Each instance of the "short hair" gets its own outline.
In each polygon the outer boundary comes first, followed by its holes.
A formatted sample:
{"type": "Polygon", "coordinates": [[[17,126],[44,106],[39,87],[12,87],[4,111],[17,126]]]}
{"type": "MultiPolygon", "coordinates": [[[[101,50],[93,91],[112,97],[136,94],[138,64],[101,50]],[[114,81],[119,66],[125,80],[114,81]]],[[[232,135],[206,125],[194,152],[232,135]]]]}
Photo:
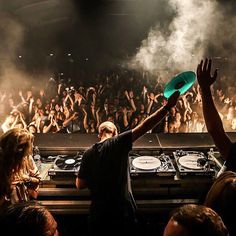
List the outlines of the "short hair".
{"type": "Polygon", "coordinates": [[[103,132],[117,134],[117,129],[114,123],[113,123],[109,121],[104,121],[106,122],[101,123],[98,129],[98,130],[100,137],[103,132]]]}
{"type": "Polygon", "coordinates": [[[186,229],[191,236],[227,236],[228,232],[226,227],[220,216],[213,210],[212,209],[202,205],[188,204],[186,204],[174,210],[172,214],[171,219],[175,221],[186,229]]]}
{"type": "Polygon", "coordinates": [[[31,202],[26,202],[13,204],[6,207],[1,211],[0,218],[0,227],[5,230],[5,235],[12,235],[37,236],[41,236],[48,235],[47,233],[51,231],[54,232],[57,230],[57,226],[56,222],[51,214],[45,207],[40,204],[36,202],[30,201],[31,202]]]}

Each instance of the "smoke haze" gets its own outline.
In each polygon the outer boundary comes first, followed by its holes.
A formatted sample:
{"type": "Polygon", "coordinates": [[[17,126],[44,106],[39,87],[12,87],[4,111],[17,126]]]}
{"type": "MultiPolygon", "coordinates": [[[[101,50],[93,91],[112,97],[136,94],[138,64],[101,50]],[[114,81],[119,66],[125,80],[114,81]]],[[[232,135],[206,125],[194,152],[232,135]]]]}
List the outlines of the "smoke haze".
{"type": "Polygon", "coordinates": [[[13,84],[17,85],[17,83],[15,84],[15,83],[20,76],[17,69],[15,67],[13,62],[17,51],[20,47],[22,43],[23,40],[24,30],[21,25],[17,23],[8,16],[1,13],[0,26],[1,41],[0,48],[0,73],[1,78],[0,87],[5,89],[11,87],[13,84]]]}
{"type": "MultiPolygon", "coordinates": [[[[12,0],[19,8],[14,14],[0,13],[0,32],[1,36],[0,51],[0,87],[5,86],[21,85],[37,76],[41,79],[55,70],[66,72],[64,67],[69,67],[68,73],[74,75],[76,70],[80,66],[85,68],[100,64],[109,65],[118,62],[122,64],[126,59],[135,54],[129,62],[129,66],[136,69],[143,69],[153,73],[158,72],[162,74],[163,79],[169,80],[174,74],[187,70],[195,70],[199,60],[206,56],[215,58],[218,62],[227,64],[225,71],[232,76],[236,74],[233,66],[236,59],[236,32],[234,28],[236,24],[236,18],[235,14],[236,4],[234,0],[139,0],[137,5],[134,1],[129,1],[128,5],[124,4],[125,1],[115,1],[112,9],[107,1],[90,11],[86,10],[94,5],[90,4],[83,6],[77,0],[78,6],[69,6],[69,1],[59,1],[56,10],[46,4],[42,11],[43,4],[29,4],[29,7],[21,7],[20,3],[12,0]],[[70,63],[65,55],[69,52],[73,52],[75,63],[70,63]],[[48,56],[52,52],[56,55],[48,62],[48,56]],[[73,16],[71,20],[62,24],[63,19],[68,19],[73,16]],[[52,59],[56,60],[55,68],[52,68],[52,59]],[[51,22],[61,22],[57,24],[47,24],[47,20],[51,22]],[[32,71],[35,67],[37,71],[32,77],[32,71]],[[83,59],[88,57],[89,61],[85,63],[83,59]],[[23,60],[17,57],[22,54],[23,60]],[[43,16],[47,11],[48,17],[43,16]],[[33,12],[30,7],[35,7],[33,12]],[[81,20],[76,20],[80,16],[81,20]]],[[[8,5],[6,1],[2,6],[8,5]]]]}
{"type": "MultiPolygon", "coordinates": [[[[26,72],[24,63],[20,61],[23,60],[23,56],[20,54],[25,51],[23,45],[25,37],[25,32],[26,30],[23,25],[16,21],[13,17],[3,13],[1,13],[0,22],[0,33],[1,37],[0,50],[0,90],[5,90],[9,92],[14,92],[16,88],[25,89],[31,85],[33,80],[34,82],[34,87],[42,83],[42,78],[37,80],[33,79],[33,76],[26,72]]],[[[39,78],[44,76],[42,75],[37,75],[39,78]]]]}
{"type": "Polygon", "coordinates": [[[218,21],[221,19],[221,14],[218,10],[218,3],[214,0],[168,0],[169,7],[175,12],[175,15],[167,28],[161,28],[159,22],[150,31],[147,38],[143,40],[137,54],[131,59],[130,66],[134,68],[142,68],[150,72],[160,71],[167,71],[172,74],[187,70],[195,70],[196,66],[200,59],[204,56],[207,49],[208,49],[209,43],[212,34],[215,34],[218,21]]]}

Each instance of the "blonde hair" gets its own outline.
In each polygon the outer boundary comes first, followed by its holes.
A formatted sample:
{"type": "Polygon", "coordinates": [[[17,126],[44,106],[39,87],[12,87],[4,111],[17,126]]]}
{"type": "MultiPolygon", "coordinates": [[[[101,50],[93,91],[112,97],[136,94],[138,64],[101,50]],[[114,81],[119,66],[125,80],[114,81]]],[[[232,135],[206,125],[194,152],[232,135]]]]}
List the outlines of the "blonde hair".
{"type": "Polygon", "coordinates": [[[115,124],[109,121],[104,121],[106,122],[101,123],[98,129],[99,135],[101,137],[103,132],[110,133],[114,134],[113,135],[113,136],[118,134],[117,128],[116,128],[115,124]]]}
{"type": "Polygon", "coordinates": [[[30,155],[32,152],[32,145],[34,136],[25,129],[18,128],[14,128],[9,130],[0,137],[0,145],[1,149],[0,162],[0,177],[1,181],[0,190],[0,198],[10,192],[12,179],[14,174],[18,172],[22,168],[24,161],[24,157],[30,155]]]}

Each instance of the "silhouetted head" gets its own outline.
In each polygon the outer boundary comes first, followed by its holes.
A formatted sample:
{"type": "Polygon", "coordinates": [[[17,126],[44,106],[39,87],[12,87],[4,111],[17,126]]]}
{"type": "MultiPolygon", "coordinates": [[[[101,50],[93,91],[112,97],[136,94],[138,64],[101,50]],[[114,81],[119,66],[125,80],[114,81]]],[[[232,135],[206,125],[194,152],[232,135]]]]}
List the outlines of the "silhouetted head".
{"type": "Polygon", "coordinates": [[[187,204],[189,205],[184,205],[178,208],[173,212],[169,221],[165,228],[163,236],[228,236],[228,232],[220,216],[214,211],[210,208],[204,206],[192,204],[187,204]]]}
{"type": "Polygon", "coordinates": [[[36,236],[58,236],[57,226],[57,222],[49,211],[43,206],[38,203],[34,202],[25,202],[23,203],[19,203],[11,205],[6,208],[1,212],[0,219],[0,225],[2,229],[4,228],[5,235],[13,235],[36,236]]]}

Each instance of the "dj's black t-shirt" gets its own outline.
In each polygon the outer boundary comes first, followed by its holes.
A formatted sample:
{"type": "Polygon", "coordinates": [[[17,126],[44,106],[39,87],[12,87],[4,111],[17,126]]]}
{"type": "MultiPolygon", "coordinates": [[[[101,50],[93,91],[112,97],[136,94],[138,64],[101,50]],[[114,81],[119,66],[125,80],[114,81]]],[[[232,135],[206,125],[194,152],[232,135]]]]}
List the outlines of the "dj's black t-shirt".
{"type": "Polygon", "coordinates": [[[105,217],[111,218],[109,219],[130,216],[135,213],[135,205],[132,196],[128,171],[128,154],[132,147],[132,131],[128,131],[116,136],[95,144],[84,153],[78,176],[80,178],[85,180],[91,192],[91,197],[92,201],[91,208],[91,216],[97,219],[105,217]]]}

